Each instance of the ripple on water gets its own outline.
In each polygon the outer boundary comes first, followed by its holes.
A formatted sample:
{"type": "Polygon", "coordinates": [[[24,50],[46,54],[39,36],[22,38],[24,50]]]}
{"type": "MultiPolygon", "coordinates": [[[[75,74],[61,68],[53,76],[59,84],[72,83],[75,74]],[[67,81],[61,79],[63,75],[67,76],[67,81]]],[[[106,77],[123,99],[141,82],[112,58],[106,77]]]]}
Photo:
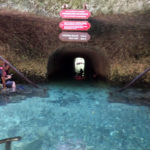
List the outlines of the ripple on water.
{"type": "Polygon", "coordinates": [[[1,128],[0,137],[22,136],[22,140],[18,142],[14,142],[13,147],[14,149],[23,150],[85,150],[125,150],[149,150],[150,146],[150,108],[148,104],[149,102],[150,94],[148,90],[140,89],[130,89],[121,94],[116,94],[113,87],[99,83],[83,83],[79,85],[77,84],[64,83],[58,84],[53,83],[49,85],[41,85],[45,88],[50,89],[45,93],[35,90],[21,95],[20,100],[18,94],[8,95],[9,101],[4,100],[5,104],[0,106],[0,130],[1,128]],[[114,92],[114,94],[110,96],[108,92],[114,92]]]}

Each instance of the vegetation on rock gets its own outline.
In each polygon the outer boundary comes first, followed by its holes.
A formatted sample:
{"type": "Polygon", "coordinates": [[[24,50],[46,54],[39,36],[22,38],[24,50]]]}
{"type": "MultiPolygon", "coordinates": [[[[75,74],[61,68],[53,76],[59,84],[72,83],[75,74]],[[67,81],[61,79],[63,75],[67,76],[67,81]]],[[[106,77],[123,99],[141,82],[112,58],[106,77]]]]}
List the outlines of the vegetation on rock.
{"type": "Polygon", "coordinates": [[[59,11],[60,11],[63,4],[68,4],[69,8],[76,9],[81,9],[83,8],[83,4],[88,4],[88,8],[92,13],[95,17],[95,15],[104,14],[124,14],[136,12],[141,12],[146,11],[150,9],[150,1],[148,0],[1,0],[0,3],[0,8],[4,8],[13,9],[25,12],[31,12],[38,15],[49,16],[53,16],[58,17],[59,15],[59,11]]]}
{"type": "MultiPolygon", "coordinates": [[[[82,9],[84,3],[88,4],[88,8],[92,13],[92,17],[88,20],[93,27],[88,31],[92,38],[88,43],[76,43],[75,46],[79,46],[84,48],[89,47],[93,47],[93,49],[97,49],[102,53],[106,53],[109,64],[110,64],[109,73],[107,77],[110,81],[127,82],[131,80],[145,69],[150,66],[150,44],[149,40],[150,34],[150,0],[79,0],[62,0],[64,1],[56,0],[15,0],[0,0],[0,55],[6,58],[16,66],[20,71],[34,79],[45,79],[47,70],[46,71],[49,55],[58,48],[71,45],[74,43],[63,43],[58,38],[59,33],[61,32],[58,25],[61,20],[58,16],[63,4],[68,4],[69,8],[76,9],[82,9]],[[9,8],[12,11],[8,11],[9,8]]],[[[150,83],[150,73],[149,73],[139,81],[145,83],[150,83]]]]}

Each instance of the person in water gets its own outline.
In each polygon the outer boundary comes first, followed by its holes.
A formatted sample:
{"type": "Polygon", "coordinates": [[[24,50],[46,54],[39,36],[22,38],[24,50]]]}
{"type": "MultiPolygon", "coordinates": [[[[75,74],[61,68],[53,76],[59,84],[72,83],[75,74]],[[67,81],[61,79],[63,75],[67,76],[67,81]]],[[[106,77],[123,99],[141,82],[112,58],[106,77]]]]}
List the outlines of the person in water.
{"type": "Polygon", "coordinates": [[[8,64],[4,63],[2,67],[0,67],[0,84],[2,84],[3,88],[11,88],[16,89],[16,85],[15,81],[11,81],[12,75],[7,74],[9,73],[10,66],[8,64]]]}

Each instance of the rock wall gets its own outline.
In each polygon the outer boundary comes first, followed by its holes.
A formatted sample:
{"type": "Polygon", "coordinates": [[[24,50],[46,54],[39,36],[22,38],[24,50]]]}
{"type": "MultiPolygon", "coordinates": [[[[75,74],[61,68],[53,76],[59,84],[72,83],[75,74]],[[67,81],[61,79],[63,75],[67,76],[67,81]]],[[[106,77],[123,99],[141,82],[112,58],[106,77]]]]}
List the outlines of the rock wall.
{"type": "MultiPolygon", "coordinates": [[[[145,69],[149,67],[150,61],[150,44],[149,40],[150,34],[150,14],[148,13],[142,14],[137,16],[131,15],[113,15],[105,16],[101,15],[97,17],[93,17],[89,19],[89,21],[93,27],[88,31],[91,36],[91,40],[87,43],[66,43],[59,40],[58,36],[61,31],[58,26],[61,19],[52,17],[41,17],[33,15],[27,13],[23,13],[11,11],[0,11],[0,54],[6,58],[18,68],[22,72],[32,79],[45,79],[47,71],[48,60],[52,53],[53,53],[58,49],[70,47],[74,48],[78,47],[82,50],[89,50],[89,47],[93,51],[97,50],[101,55],[105,55],[105,61],[109,63],[109,68],[107,76],[106,74],[108,80],[112,81],[123,82],[127,82],[131,80],[145,69]]],[[[150,72],[140,81],[148,83],[150,82],[150,72]]],[[[91,58],[83,53],[84,56],[91,58]]],[[[101,74],[103,72],[97,71],[101,74]]]]}
{"type": "Polygon", "coordinates": [[[76,9],[80,9],[84,8],[82,7],[84,3],[88,4],[88,9],[92,12],[93,16],[101,14],[124,14],[138,12],[144,12],[150,9],[150,0],[1,0],[0,3],[0,8],[4,8],[13,9],[25,12],[31,12],[37,15],[47,16],[51,16],[58,17],[59,15],[59,11],[60,11],[63,4],[68,4],[69,8],[76,9]]]}

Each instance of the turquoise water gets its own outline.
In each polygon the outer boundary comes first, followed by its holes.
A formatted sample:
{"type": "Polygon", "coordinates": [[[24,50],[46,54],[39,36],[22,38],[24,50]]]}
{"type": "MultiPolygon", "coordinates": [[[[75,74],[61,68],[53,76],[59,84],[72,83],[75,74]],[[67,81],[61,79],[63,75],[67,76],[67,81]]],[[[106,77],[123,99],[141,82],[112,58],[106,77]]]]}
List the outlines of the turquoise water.
{"type": "MultiPolygon", "coordinates": [[[[42,88],[46,88],[49,89],[45,92],[42,90],[34,90],[26,86],[25,92],[15,94],[13,93],[5,94],[1,95],[0,106],[0,139],[17,136],[21,136],[22,140],[17,142],[13,142],[12,146],[12,150],[150,150],[150,89],[129,89],[123,93],[110,95],[110,92],[115,92],[118,88],[110,86],[106,84],[97,82],[66,82],[54,82],[49,84],[41,85],[42,88]]],[[[0,145],[0,149],[4,149],[4,145],[0,145]]]]}

